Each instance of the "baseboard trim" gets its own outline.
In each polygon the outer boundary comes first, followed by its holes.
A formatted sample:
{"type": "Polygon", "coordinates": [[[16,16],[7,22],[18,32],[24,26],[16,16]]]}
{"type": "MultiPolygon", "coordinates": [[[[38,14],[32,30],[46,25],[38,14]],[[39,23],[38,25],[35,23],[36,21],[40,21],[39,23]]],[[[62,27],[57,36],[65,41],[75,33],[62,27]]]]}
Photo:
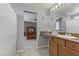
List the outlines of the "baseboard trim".
{"type": "Polygon", "coordinates": [[[17,50],[17,52],[22,52],[26,50],[24,49],[20,50],[17,50]]]}
{"type": "Polygon", "coordinates": [[[38,48],[49,47],[49,45],[45,45],[37,47],[38,48]]]}

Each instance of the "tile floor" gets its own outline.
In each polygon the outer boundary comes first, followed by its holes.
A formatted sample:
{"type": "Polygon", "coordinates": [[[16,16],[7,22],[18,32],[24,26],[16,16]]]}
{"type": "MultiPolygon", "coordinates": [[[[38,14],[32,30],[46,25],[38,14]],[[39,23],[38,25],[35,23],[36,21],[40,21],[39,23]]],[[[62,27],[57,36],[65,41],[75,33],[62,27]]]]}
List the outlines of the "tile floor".
{"type": "MultiPolygon", "coordinates": [[[[23,51],[19,51],[17,52],[17,56],[48,56],[49,55],[48,48],[49,47],[36,48],[36,40],[34,39],[30,40],[24,40],[26,41],[25,48],[23,51]]],[[[26,38],[25,37],[25,39],[26,39],[26,38]]]]}

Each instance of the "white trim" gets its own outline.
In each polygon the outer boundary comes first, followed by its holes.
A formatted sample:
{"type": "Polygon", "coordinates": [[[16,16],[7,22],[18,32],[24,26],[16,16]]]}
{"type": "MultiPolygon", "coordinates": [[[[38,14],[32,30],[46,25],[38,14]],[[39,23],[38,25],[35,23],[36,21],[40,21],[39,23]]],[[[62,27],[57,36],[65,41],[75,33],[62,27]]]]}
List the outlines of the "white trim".
{"type": "Polygon", "coordinates": [[[33,22],[37,23],[37,21],[28,21],[24,20],[24,21],[29,22],[33,22]]]}
{"type": "Polygon", "coordinates": [[[26,50],[24,49],[20,49],[22,50],[18,50],[15,52],[22,52],[26,50]]]}
{"type": "Polygon", "coordinates": [[[49,45],[45,45],[37,47],[38,48],[49,47],[49,45]]]}

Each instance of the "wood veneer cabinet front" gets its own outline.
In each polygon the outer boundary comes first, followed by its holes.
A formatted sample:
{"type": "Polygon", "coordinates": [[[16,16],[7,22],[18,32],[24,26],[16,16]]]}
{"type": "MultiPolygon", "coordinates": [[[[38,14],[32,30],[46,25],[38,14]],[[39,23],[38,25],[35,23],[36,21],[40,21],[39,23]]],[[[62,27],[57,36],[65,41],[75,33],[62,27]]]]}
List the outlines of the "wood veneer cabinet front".
{"type": "Polygon", "coordinates": [[[57,41],[56,43],[53,39],[52,41],[52,38],[50,38],[49,43],[49,55],[52,56],[52,55],[56,56],[58,54],[57,47],[57,41]]]}
{"type": "Polygon", "coordinates": [[[62,56],[79,56],[79,52],[78,52],[74,50],[63,46],[62,49],[62,56]]]}
{"type": "Polygon", "coordinates": [[[60,46],[62,44],[61,41],[59,39],[55,38],[52,37],[49,41],[49,55],[52,56],[59,56],[59,53],[61,56],[61,46],[60,46]],[[59,44],[60,42],[61,44],[59,45],[59,44]]]}
{"type": "Polygon", "coordinates": [[[78,43],[71,41],[59,38],[53,37],[51,39],[50,37],[49,44],[49,55],[52,56],[79,56],[79,43],[78,43]]]}

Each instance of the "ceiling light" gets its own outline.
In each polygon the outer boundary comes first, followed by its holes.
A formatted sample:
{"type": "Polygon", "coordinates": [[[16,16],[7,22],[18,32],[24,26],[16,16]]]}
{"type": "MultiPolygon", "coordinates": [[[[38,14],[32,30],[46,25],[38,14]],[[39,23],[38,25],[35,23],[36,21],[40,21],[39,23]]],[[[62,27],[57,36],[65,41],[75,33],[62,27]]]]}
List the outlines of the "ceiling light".
{"type": "Polygon", "coordinates": [[[60,3],[57,5],[62,6],[66,5],[64,4],[66,3],[60,3]]]}
{"type": "Polygon", "coordinates": [[[55,7],[50,10],[52,11],[56,9],[56,8],[55,7]]]}
{"type": "Polygon", "coordinates": [[[63,3],[58,3],[59,6],[63,5],[61,4],[63,3]]]}
{"type": "Polygon", "coordinates": [[[68,4],[65,3],[60,3],[56,4],[52,9],[51,7],[51,11],[54,11],[61,8],[62,7],[63,7],[68,4]]]}
{"type": "Polygon", "coordinates": [[[51,8],[51,11],[53,11],[57,9],[66,3],[57,3],[59,4],[55,5],[55,7],[51,8]]]}
{"type": "Polygon", "coordinates": [[[56,5],[55,7],[58,8],[60,6],[56,5]]]}
{"type": "Polygon", "coordinates": [[[57,9],[55,8],[54,6],[53,10],[57,9]]]}
{"type": "Polygon", "coordinates": [[[50,10],[53,11],[53,8],[50,10]]]}

